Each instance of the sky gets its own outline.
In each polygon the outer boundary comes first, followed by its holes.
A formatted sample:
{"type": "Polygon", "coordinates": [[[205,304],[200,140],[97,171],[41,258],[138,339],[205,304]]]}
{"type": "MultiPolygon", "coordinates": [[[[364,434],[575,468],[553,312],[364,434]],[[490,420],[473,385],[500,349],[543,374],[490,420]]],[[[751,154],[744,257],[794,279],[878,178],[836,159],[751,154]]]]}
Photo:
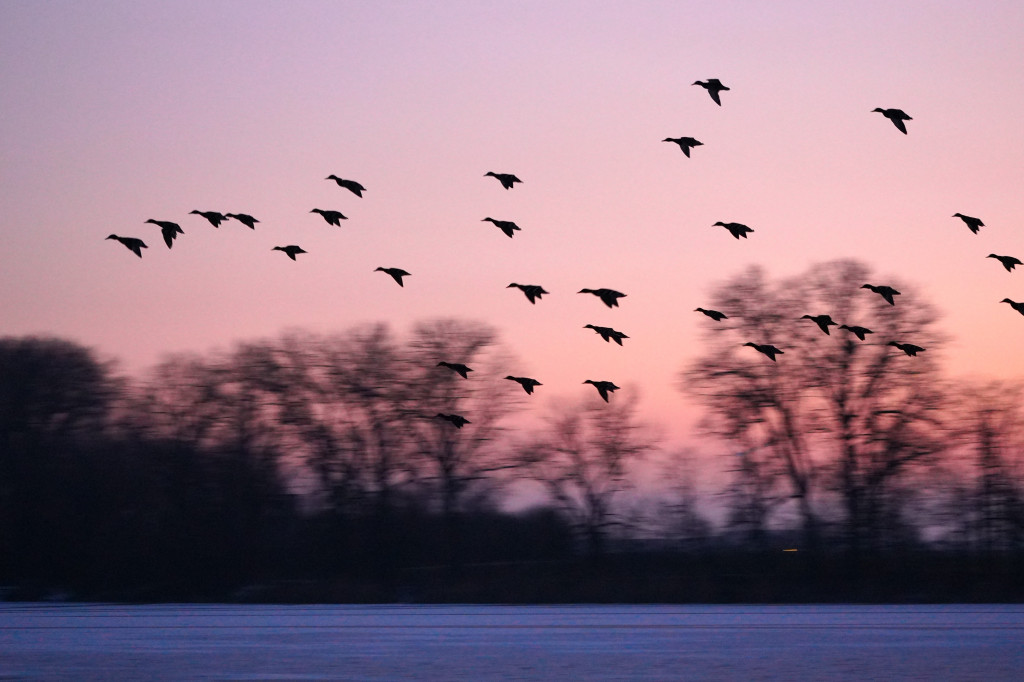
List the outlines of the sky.
{"type": "Polygon", "coordinates": [[[0,0],[0,335],[46,334],[75,339],[137,373],[172,352],[206,352],[297,328],[328,334],[379,321],[404,334],[416,321],[450,316],[488,322],[518,359],[513,374],[540,379],[534,410],[594,393],[583,379],[609,380],[639,393],[643,414],[674,438],[687,438],[700,411],[679,389],[679,372],[701,352],[702,306],[716,285],[757,263],[772,277],[794,276],[815,263],[841,258],[863,259],[880,275],[911,283],[940,310],[949,342],[942,352],[947,373],[992,378],[1024,377],[1024,319],[1000,299],[1024,300],[1024,271],[1006,272],[988,253],[1024,256],[1024,132],[1024,4],[1015,1],[709,2],[508,1],[386,2],[44,2],[0,0]],[[261,220],[254,232],[234,220],[216,229],[191,210],[249,213],[261,220]],[[185,232],[168,251],[149,218],[178,222],[185,232]],[[611,326],[630,335],[623,347],[605,343],[583,324],[611,326]],[[613,288],[628,294],[614,310],[578,289],[613,288]],[[719,77],[729,88],[718,107],[694,81],[719,77]],[[904,109],[912,118],[903,136],[875,107],[904,109]],[[532,306],[510,282],[543,285],[551,294],[532,306]],[[105,236],[141,237],[149,246],[141,259],[105,236]],[[664,137],[693,136],[705,143],[688,158],[664,137]],[[714,222],[743,222],[755,230],[747,240],[735,240],[714,222]],[[367,187],[362,199],[324,179],[332,173],[367,187]],[[483,217],[514,221],[523,229],[510,240],[483,217]],[[515,173],[523,182],[507,192],[487,171],[515,173]],[[401,289],[377,267],[401,267],[412,273],[401,289]],[[312,208],[340,210],[350,219],[331,227],[312,208]],[[977,236],[951,215],[958,211],[986,223],[977,236]],[[307,250],[295,263],[271,247],[289,243],[307,250]]]}

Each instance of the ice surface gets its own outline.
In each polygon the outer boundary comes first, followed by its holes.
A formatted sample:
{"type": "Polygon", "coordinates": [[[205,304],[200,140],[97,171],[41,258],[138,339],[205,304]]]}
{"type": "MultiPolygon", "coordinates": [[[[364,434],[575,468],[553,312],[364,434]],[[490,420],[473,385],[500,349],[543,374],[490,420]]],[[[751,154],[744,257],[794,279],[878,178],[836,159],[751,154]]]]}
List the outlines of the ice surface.
{"type": "Polygon", "coordinates": [[[0,679],[106,680],[110,679],[329,680],[923,680],[1020,680],[1024,666],[1024,605],[860,606],[388,606],[74,605],[0,603],[0,679]]]}

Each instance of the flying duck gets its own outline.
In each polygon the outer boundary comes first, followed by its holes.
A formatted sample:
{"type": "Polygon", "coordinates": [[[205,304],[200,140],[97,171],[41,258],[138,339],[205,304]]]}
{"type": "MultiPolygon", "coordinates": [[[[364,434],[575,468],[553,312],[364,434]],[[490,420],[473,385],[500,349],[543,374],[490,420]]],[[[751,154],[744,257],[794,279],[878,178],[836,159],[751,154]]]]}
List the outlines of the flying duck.
{"type": "Polygon", "coordinates": [[[952,217],[959,217],[974,234],[978,234],[980,227],[985,225],[981,219],[965,215],[959,212],[952,215],[952,217]]]}
{"type": "Polygon", "coordinates": [[[986,258],[994,258],[998,260],[1008,272],[1013,270],[1016,265],[1024,265],[1019,259],[1011,256],[1002,256],[994,254],[989,254],[986,258]]]}
{"type": "Polygon", "coordinates": [[[239,214],[229,213],[224,215],[228,218],[234,218],[251,229],[255,229],[255,223],[260,222],[252,216],[247,214],[239,214]]]}
{"type": "Polygon", "coordinates": [[[678,138],[665,138],[662,142],[672,142],[678,144],[680,148],[686,157],[690,157],[691,149],[696,146],[701,146],[704,144],[692,137],[680,137],[678,138]]]}
{"type": "Polygon", "coordinates": [[[511,189],[515,183],[523,183],[518,177],[513,174],[487,172],[484,177],[490,176],[496,178],[502,185],[506,189],[511,189]]]}
{"type": "Polygon", "coordinates": [[[712,226],[721,226],[725,228],[738,240],[740,237],[747,238],[747,233],[753,232],[754,230],[743,224],[731,222],[727,223],[719,221],[712,226]]]}
{"type": "Polygon", "coordinates": [[[400,286],[405,287],[402,278],[405,276],[410,276],[410,273],[400,268],[393,268],[378,267],[373,271],[381,271],[391,276],[400,286]]]}
{"type": "Polygon", "coordinates": [[[447,421],[448,422],[455,427],[460,429],[465,425],[471,423],[469,420],[459,415],[438,413],[435,418],[447,421]]]}
{"type": "Polygon", "coordinates": [[[149,248],[141,239],[130,237],[123,237],[112,234],[104,239],[112,239],[119,242],[135,254],[140,258],[142,257],[141,248],[149,248]]]}
{"type": "Polygon", "coordinates": [[[719,311],[715,310],[706,309],[699,307],[694,310],[695,311],[700,312],[717,322],[723,319],[727,319],[727,315],[719,311]]]}
{"type": "Polygon", "coordinates": [[[1015,302],[1008,298],[1004,298],[1001,302],[1009,303],[1014,310],[1024,315],[1024,302],[1015,302]]]}
{"type": "Polygon", "coordinates": [[[513,237],[514,231],[521,230],[514,222],[508,221],[498,220],[488,217],[481,220],[483,221],[489,221],[504,232],[509,238],[513,237]]]}
{"type": "Polygon", "coordinates": [[[192,214],[196,214],[201,216],[208,220],[215,228],[219,228],[220,224],[228,219],[226,215],[215,211],[202,211],[194,210],[189,212],[192,214]]]}
{"type": "Polygon", "coordinates": [[[912,357],[917,355],[917,353],[925,351],[925,349],[916,345],[907,343],[906,344],[893,341],[891,341],[885,345],[893,346],[904,352],[908,356],[912,357]]]}
{"type": "Polygon", "coordinates": [[[308,253],[300,247],[296,245],[288,245],[286,246],[276,246],[271,249],[274,250],[280,250],[284,252],[290,258],[294,261],[296,260],[296,255],[302,253],[308,253]]]}
{"type": "Polygon", "coordinates": [[[505,288],[510,288],[517,287],[523,292],[531,304],[535,304],[535,300],[540,299],[542,295],[550,293],[544,289],[539,285],[527,285],[512,283],[505,288]]]}
{"type": "Polygon", "coordinates": [[[341,187],[349,190],[359,197],[362,198],[362,192],[366,190],[366,188],[356,181],[342,179],[333,174],[324,179],[333,180],[341,187]]]}
{"type": "Polygon", "coordinates": [[[340,220],[347,220],[347,217],[342,214],[341,212],[332,210],[326,210],[315,208],[309,212],[319,213],[325,220],[328,224],[340,227],[340,220]]]}
{"type": "Polygon", "coordinates": [[[752,347],[759,352],[765,355],[774,362],[777,354],[783,354],[783,351],[773,345],[767,344],[756,344],[751,342],[743,343],[743,346],[748,346],[752,347]]]}
{"type": "Polygon", "coordinates": [[[614,340],[618,345],[622,346],[622,339],[630,338],[627,335],[614,329],[609,327],[597,326],[591,324],[587,324],[582,328],[588,328],[592,329],[602,337],[607,342],[614,340]]]}
{"type": "Polygon", "coordinates": [[[864,341],[866,334],[874,333],[871,330],[862,326],[855,326],[857,325],[849,326],[844,324],[837,327],[840,329],[844,329],[854,334],[862,341],[864,341]]]}
{"type": "Polygon", "coordinates": [[[604,304],[610,308],[613,307],[618,307],[618,299],[627,295],[614,290],[605,288],[595,289],[584,288],[577,293],[590,293],[599,297],[604,304]]]}
{"type": "Polygon", "coordinates": [[[875,108],[872,112],[878,112],[890,120],[903,134],[907,134],[907,129],[904,121],[912,120],[913,119],[900,109],[893,108],[889,109],[879,108],[875,108]]]}
{"type": "Polygon", "coordinates": [[[526,377],[517,377],[509,375],[505,377],[505,379],[514,381],[520,384],[527,394],[533,394],[534,387],[542,385],[540,382],[534,379],[526,377]]]}
{"type": "Polygon", "coordinates": [[[713,101],[721,107],[720,92],[730,90],[727,86],[723,85],[719,79],[715,78],[709,78],[706,82],[696,81],[691,85],[699,85],[707,90],[713,101]]]}
{"type": "Polygon", "coordinates": [[[601,397],[606,403],[609,402],[609,393],[619,389],[620,388],[610,381],[601,381],[587,380],[581,383],[588,384],[592,384],[597,390],[601,397]]]}
{"type": "Polygon", "coordinates": [[[166,221],[159,221],[150,219],[144,222],[154,224],[161,228],[161,232],[164,240],[168,248],[171,248],[174,240],[178,234],[185,234],[177,223],[166,221]]]}
{"type": "Polygon", "coordinates": [[[837,326],[837,323],[833,321],[830,315],[825,314],[814,316],[804,314],[800,319],[809,319],[816,323],[819,327],[826,335],[831,335],[828,328],[830,325],[837,326]]]}
{"type": "Polygon", "coordinates": [[[451,363],[442,361],[437,364],[437,366],[442,366],[450,369],[466,379],[468,379],[468,372],[473,371],[472,369],[465,365],[460,363],[451,363]]]}
{"type": "Polygon", "coordinates": [[[878,285],[864,284],[861,288],[866,288],[881,296],[891,305],[895,305],[893,296],[900,295],[900,292],[889,286],[885,285],[878,285]]]}

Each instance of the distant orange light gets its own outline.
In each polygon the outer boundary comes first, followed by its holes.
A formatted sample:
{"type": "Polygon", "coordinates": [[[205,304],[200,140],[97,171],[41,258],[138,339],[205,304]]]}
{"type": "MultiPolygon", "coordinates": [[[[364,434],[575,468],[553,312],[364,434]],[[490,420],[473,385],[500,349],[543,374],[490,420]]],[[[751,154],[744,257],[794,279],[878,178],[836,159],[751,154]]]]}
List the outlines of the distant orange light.
{"type": "Polygon", "coordinates": [[[790,548],[788,549],[784,549],[781,551],[786,552],[796,552],[799,550],[795,548],[790,548]]]}

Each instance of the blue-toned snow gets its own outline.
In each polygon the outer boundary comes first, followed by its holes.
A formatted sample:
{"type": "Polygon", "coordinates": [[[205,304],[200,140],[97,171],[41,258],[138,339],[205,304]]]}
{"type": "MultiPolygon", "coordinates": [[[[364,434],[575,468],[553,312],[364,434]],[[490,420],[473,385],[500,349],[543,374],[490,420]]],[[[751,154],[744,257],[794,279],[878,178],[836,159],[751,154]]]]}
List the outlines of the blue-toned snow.
{"type": "Polygon", "coordinates": [[[0,679],[93,680],[255,680],[858,680],[1024,680],[1024,605],[858,606],[406,606],[80,605],[0,603],[0,679]]]}

